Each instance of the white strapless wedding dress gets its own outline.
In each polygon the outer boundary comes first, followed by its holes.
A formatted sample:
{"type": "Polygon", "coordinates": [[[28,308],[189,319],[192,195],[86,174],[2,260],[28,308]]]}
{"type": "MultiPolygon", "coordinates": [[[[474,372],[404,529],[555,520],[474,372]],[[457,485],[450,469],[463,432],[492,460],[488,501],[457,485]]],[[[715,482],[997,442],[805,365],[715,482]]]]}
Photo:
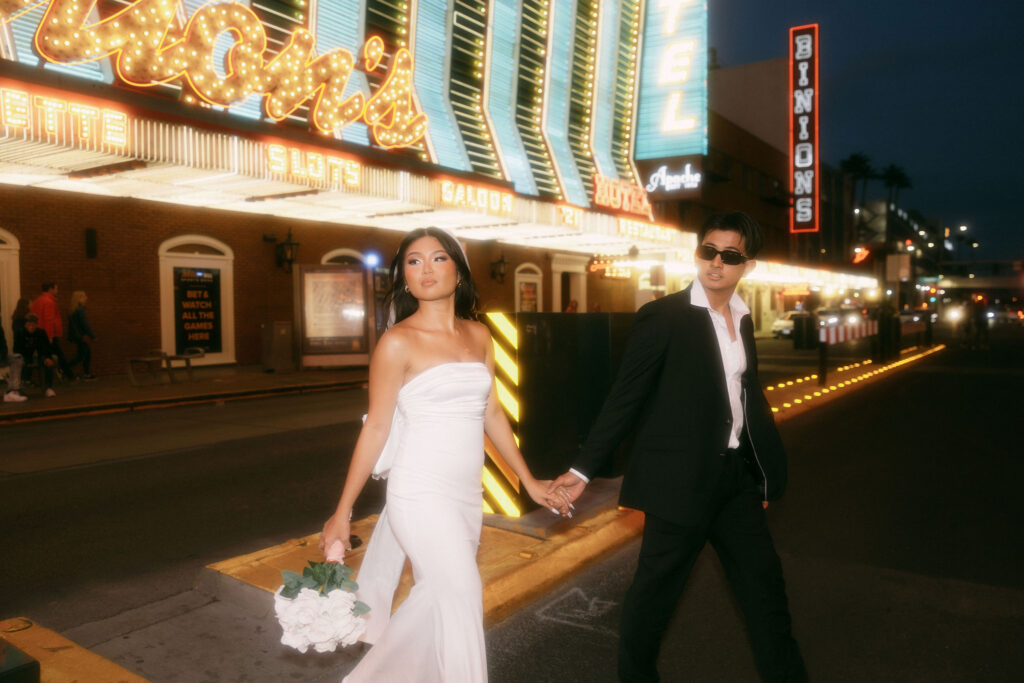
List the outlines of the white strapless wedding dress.
{"type": "Polygon", "coordinates": [[[357,576],[359,599],[370,605],[369,624],[363,640],[374,645],[342,683],[481,683],[488,680],[483,628],[482,587],[476,560],[482,521],[483,420],[492,381],[488,368],[480,362],[452,362],[431,367],[405,384],[399,392],[395,420],[386,450],[392,454],[386,501],[357,576]],[[392,602],[406,556],[411,560],[415,587],[392,617],[392,602]]]}

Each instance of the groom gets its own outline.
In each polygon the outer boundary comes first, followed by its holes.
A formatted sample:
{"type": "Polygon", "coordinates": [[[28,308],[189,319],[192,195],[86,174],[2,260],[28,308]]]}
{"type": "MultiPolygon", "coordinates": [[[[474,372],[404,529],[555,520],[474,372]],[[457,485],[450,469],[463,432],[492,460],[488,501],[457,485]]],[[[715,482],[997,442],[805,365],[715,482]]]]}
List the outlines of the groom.
{"type": "Polygon", "coordinates": [[[781,566],[766,524],[765,507],[782,494],[786,481],[786,457],[768,405],[757,379],[757,361],[750,310],[734,292],[740,278],[752,269],[763,240],[760,226],[744,213],[713,215],[699,232],[696,255],[697,278],[688,289],[649,303],[638,311],[617,379],[573,468],[552,483],[551,490],[562,486],[572,501],[580,495],[591,477],[601,472],[626,434],[635,431],[635,441],[621,487],[621,505],[645,511],[645,525],[636,574],[624,599],[619,648],[619,677],[624,683],[658,681],[657,660],[661,641],[695,560],[708,540],[715,548],[745,618],[758,669],[765,681],[807,681],[807,675],[791,626],[781,566]]]}

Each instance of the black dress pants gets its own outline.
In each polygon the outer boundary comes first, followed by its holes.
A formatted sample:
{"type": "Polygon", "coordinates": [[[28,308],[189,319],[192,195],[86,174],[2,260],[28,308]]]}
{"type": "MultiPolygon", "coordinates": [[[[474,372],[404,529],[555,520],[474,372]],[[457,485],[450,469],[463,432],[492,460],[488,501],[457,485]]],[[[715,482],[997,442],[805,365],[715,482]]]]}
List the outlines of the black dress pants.
{"type": "Polygon", "coordinates": [[[807,681],[807,675],[798,646],[791,633],[791,622],[780,561],[772,543],[758,489],[738,452],[730,451],[719,462],[721,471],[708,514],[697,524],[685,527],[651,515],[646,518],[636,574],[624,600],[619,643],[619,679],[624,683],[658,682],[657,659],[664,633],[680,598],[693,565],[706,542],[710,541],[717,553],[745,619],[758,670],[764,681],[807,681]]]}

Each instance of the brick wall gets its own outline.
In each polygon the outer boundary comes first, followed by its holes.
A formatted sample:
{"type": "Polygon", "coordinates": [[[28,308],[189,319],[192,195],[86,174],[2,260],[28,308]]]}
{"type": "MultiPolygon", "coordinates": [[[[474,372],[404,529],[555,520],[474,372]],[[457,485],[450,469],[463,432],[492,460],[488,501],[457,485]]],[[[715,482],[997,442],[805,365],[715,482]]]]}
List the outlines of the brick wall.
{"type": "MultiPolygon", "coordinates": [[[[234,253],[234,286],[236,359],[239,364],[260,363],[262,351],[261,323],[293,319],[293,278],[275,266],[275,244],[263,240],[265,233],[283,241],[290,226],[298,247],[298,263],[319,263],[322,255],[339,247],[380,253],[383,265],[388,265],[401,239],[402,233],[267,216],[187,207],[150,201],[106,197],[53,190],[0,186],[0,225],[20,240],[21,296],[31,298],[38,295],[42,281],[56,281],[59,287],[59,302],[66,315],[72,291],[83,290],[89,295],[88,314],[98,340],[94,346],[93,371],[98,374],[124,373],[127,357],[161,346],[158,249],[166,239],[185,234],[198,234],[224,242],[234,253]],[[97,258],[87,258],[85,233],[89,227],[97,231],[97,258]]],[[[514,304],[514,271],[519,264],[531,261],[544,272],[544,310],[552,311],[550,252],[490,242],[467,242],[469,261],[480,292],[482,310],[512,311],[514,304]],[[504,284],[490,278],[490,265],[503,254],[507,263],[504,284]]],[[[598,283],[602,311],[632,311],[632,288],[627,284],[598,283]]]]}

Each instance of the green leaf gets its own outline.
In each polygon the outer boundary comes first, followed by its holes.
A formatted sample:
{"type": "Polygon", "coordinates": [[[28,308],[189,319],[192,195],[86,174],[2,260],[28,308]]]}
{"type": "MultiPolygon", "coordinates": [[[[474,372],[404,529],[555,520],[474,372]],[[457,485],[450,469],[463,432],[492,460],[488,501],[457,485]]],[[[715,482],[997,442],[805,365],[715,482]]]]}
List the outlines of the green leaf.
{"type": "Polygon", "coordinates": [[[360,601],[356,601],[354,604],[352,614],[358,616],[368,613],[370,611],[370,607],[366,604],[360,601]]]}

